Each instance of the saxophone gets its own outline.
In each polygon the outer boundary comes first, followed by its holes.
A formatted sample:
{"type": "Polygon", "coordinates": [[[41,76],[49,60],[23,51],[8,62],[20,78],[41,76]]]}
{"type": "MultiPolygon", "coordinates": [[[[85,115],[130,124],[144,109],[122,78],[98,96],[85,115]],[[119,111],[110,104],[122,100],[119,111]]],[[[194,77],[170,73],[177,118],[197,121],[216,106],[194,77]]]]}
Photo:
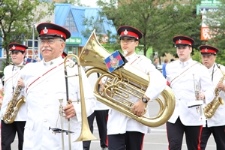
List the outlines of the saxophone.
{"type": "Polygon", "coordinates": [[[8,104],[8,106],[7,106],[5,114],[4,113],[3,119],[4,123],[9,124],[13,123],[15,119],[22,104],[25,103],[25,99],[24,96],[22,96],[19,98],[18,98],[20,95],[22,88],[22,87],[17,86],[14,93],[12,98],[8,104]]]}
{"type": "MultiPolygon", "coordinates": [[[[25,103],[25,99],[24,96],[19,97],[22,89],[23,88],[17,85],[16,89],[15,87],[15,93],[14,91],[13,96],[9,103],[8,103],[5,114],[4,113],[3,119],[4,123],[9,124],[13,123],[17,115],[19,110],[23,103],[25,103]]],[[[23,65],[19,66],[21,70],[23,67],[23,65]]]]}
{"type": "MultiPolygon", "coordinates": [[[[206,117],[207,118],[209,119],[210,118],[214,115],[219,106],[224,104],[223,100],[220,96],[219,98],[219,94],[220,90],[217,88],[215,88],[215,96],[214,98],[210,103],[206,105],[204,109],[204,113],[206,117]]],[[[223,75],[220,80],[219,82],[223,82],[224,78],[225,80],[225,75],[222,71],[219,65],[218,67],[221,71],[223,75]]]]}

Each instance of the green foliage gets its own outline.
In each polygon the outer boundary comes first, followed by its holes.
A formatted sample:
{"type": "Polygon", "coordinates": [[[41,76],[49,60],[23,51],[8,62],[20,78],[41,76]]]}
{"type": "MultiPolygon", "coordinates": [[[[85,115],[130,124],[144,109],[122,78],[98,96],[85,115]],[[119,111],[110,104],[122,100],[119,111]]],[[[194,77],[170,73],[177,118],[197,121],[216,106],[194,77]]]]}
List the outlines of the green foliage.
{"type": "Polygon", "coordinates": [[[194,55],[192,55],[192,59],[197,61],[201,63],[201,53],[199,52],[200,51],[195,49],[194,51],[194,55]]]}
{"type": "Polygon", "coordinates": [[[120,45],[117,43],[112,44],[110,43],[104,43],[106,44],[102,44],[102,45],[107,51],[112,53],[112,52],[116,50],[120,50],[120,45]]]}
{"type": "Polygon", "coordinates": [[[205,18],[204,23],[209,27],[210,31],[210,33],[211,39],[210,39],[203,44],[211,45],[218,48],[219,49],[219,53],[217,55],[217,60],[216,58],[217,63],[225,65],[225,61],[224,63],[225,57],[225,21],[225,17],[224,19],[225,13],[225,0],[220,0],[221,4],[219,5],[218,6],[218,10],[216,11],[212,11],[205,13],[205,18]]]}
{"type": "Polygon", "coordinates": [[[158,52],[160,56],[164,55],[165,51],[167,53],[169,52],[174,53],[174,50],[172,40],[173,36],[180,34],[190,36],[194,38],[196,42],[195,47],[196,49],[201,43],[200,38],[200,30],[201,16],[196,15],[196,6],[200,1],[198,0],[192,1],[184,5],[177,1],[169,0],[133,0],[129,2],[126,0],[119,0],[120,5],[117,7],[115,6],[116,0],[111,0],[109,4],[103,1],[105,0],[98,0],[98,4],[102,6],[105,14],[107,14],[107,17],[113,20],[115,25],[118,27],[122,25],[130,25],[135,27],[139,29],[143,32],[143,38],[140,43],[143,47],[144,55],[146,55],[147,50],[152,46],[153,50],[158,52]]]}
{"type": "Polygon", "coordinates": [[[0,13],[0,26],[1,36],[3,40],[3,46],[1,46],[5,49],[6,53],[6,65],[9,64],[9,53],[8,46],[10,42],[16,42],[21,43],[33,36],[32,35],[32,29],[35,23],[42,19],[53,12],[52,5],[52,4],[41,2],[38,1],[40,0],[24,0],[20,1],[16,0],[4,0],[0,2],[0,8],[1,6],[0,13]],[[39,8],[41,7],[42,9],[39,8]]]}

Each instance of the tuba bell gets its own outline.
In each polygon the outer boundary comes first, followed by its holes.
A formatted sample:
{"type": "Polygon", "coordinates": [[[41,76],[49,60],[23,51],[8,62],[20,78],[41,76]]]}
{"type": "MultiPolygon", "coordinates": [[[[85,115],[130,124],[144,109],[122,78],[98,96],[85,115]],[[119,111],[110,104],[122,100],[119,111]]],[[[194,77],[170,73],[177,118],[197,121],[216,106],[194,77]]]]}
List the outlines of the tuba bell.
{"type": "Polygon", "coordinates": [[[93,73],[97,73],[101,74],[96,83],[95,82],[94,95],[96,96],[97,100],[112,108],[145,125],[151,127],[156,127],[162,125],[169,119],[173,112],[175,107],[175,98],[171,88],[167,86],[155,100],[159,104],[160,108],[158,114],[153,117],[147,117],[143,116],[139,117],[131,112],[131,108],[133,103],[128,100],[130,95],[137,96],[135,97],[141,98],[144,94],[148,86],[149,82],[149,76],[127,64],[126,64],[112,73],[108,73],[106,66],[103,60],[111,54],[101,46],[97,39],[95,32],[93,31],[82,51],[79,57],[80,63],[83,66],[91,66],[91,68],[86,71],[87,76],[93,73]],[[107,78],[107,81],[104,86],[104,91],[100,92],[98,89],[98,84],[103,78],[107,78]]]}

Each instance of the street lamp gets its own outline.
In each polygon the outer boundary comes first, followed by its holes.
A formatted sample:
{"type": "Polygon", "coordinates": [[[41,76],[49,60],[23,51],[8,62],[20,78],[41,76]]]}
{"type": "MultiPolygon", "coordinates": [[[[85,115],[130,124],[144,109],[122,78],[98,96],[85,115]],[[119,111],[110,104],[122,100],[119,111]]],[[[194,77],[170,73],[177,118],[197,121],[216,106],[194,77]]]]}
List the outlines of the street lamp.
{"type": "Polygon", "coordinates": [[[32,24],[32,61],[34,61],[34,56],[35,52],[34,48],[35,50],[35,34],[34,36],[35,32],[34,34],[35,24],[32,24]]]}

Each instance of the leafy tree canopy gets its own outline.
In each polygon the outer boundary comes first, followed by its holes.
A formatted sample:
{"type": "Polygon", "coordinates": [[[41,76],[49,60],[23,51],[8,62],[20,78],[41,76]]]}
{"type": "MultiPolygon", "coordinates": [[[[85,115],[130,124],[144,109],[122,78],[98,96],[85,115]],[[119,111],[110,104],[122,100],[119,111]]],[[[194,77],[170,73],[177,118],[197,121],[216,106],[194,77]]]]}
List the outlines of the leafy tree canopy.
{"type": "Polygon", "coordinates": [[[117,7],[117,0],[112,0],[108,3],[103,0],[98,0],[98,5],[102,6],[103,10],[107,14],[108,18],[112,19],[117,27],[121,25],[128,25],[133,26],[139,29],[143,32],[143,38],[140,43],[143,47],[144,54],[146,55],[146,51],[150,48],[157,52],[161,56],[169,52],[175,54],[172,41],[173,36],[178,35],[185,35],[190,36],[195,39],[195,49],[201,44],[200,37],[200,32],[201,16],[196,14],[196,6],[200,1],[198,0],[192,1],[185,4],[179,1],[169,0],[133,0],[128,2],[127,0],[120,0],[117,7]]]}
{"type": "Polygon", "coordinates": [[[6,52],[6,65],[9,64],[9,53],[8,46],[10,42],[16,42],[21,43],[32,37],[32,31],[34,24],[53,12],[53,5],[48,3],[42,2],[38,0],[2,0],[0,3],[0,29],[1,33],[0,37],[1,37],[3,42],[2,45],[6,52]]]}

